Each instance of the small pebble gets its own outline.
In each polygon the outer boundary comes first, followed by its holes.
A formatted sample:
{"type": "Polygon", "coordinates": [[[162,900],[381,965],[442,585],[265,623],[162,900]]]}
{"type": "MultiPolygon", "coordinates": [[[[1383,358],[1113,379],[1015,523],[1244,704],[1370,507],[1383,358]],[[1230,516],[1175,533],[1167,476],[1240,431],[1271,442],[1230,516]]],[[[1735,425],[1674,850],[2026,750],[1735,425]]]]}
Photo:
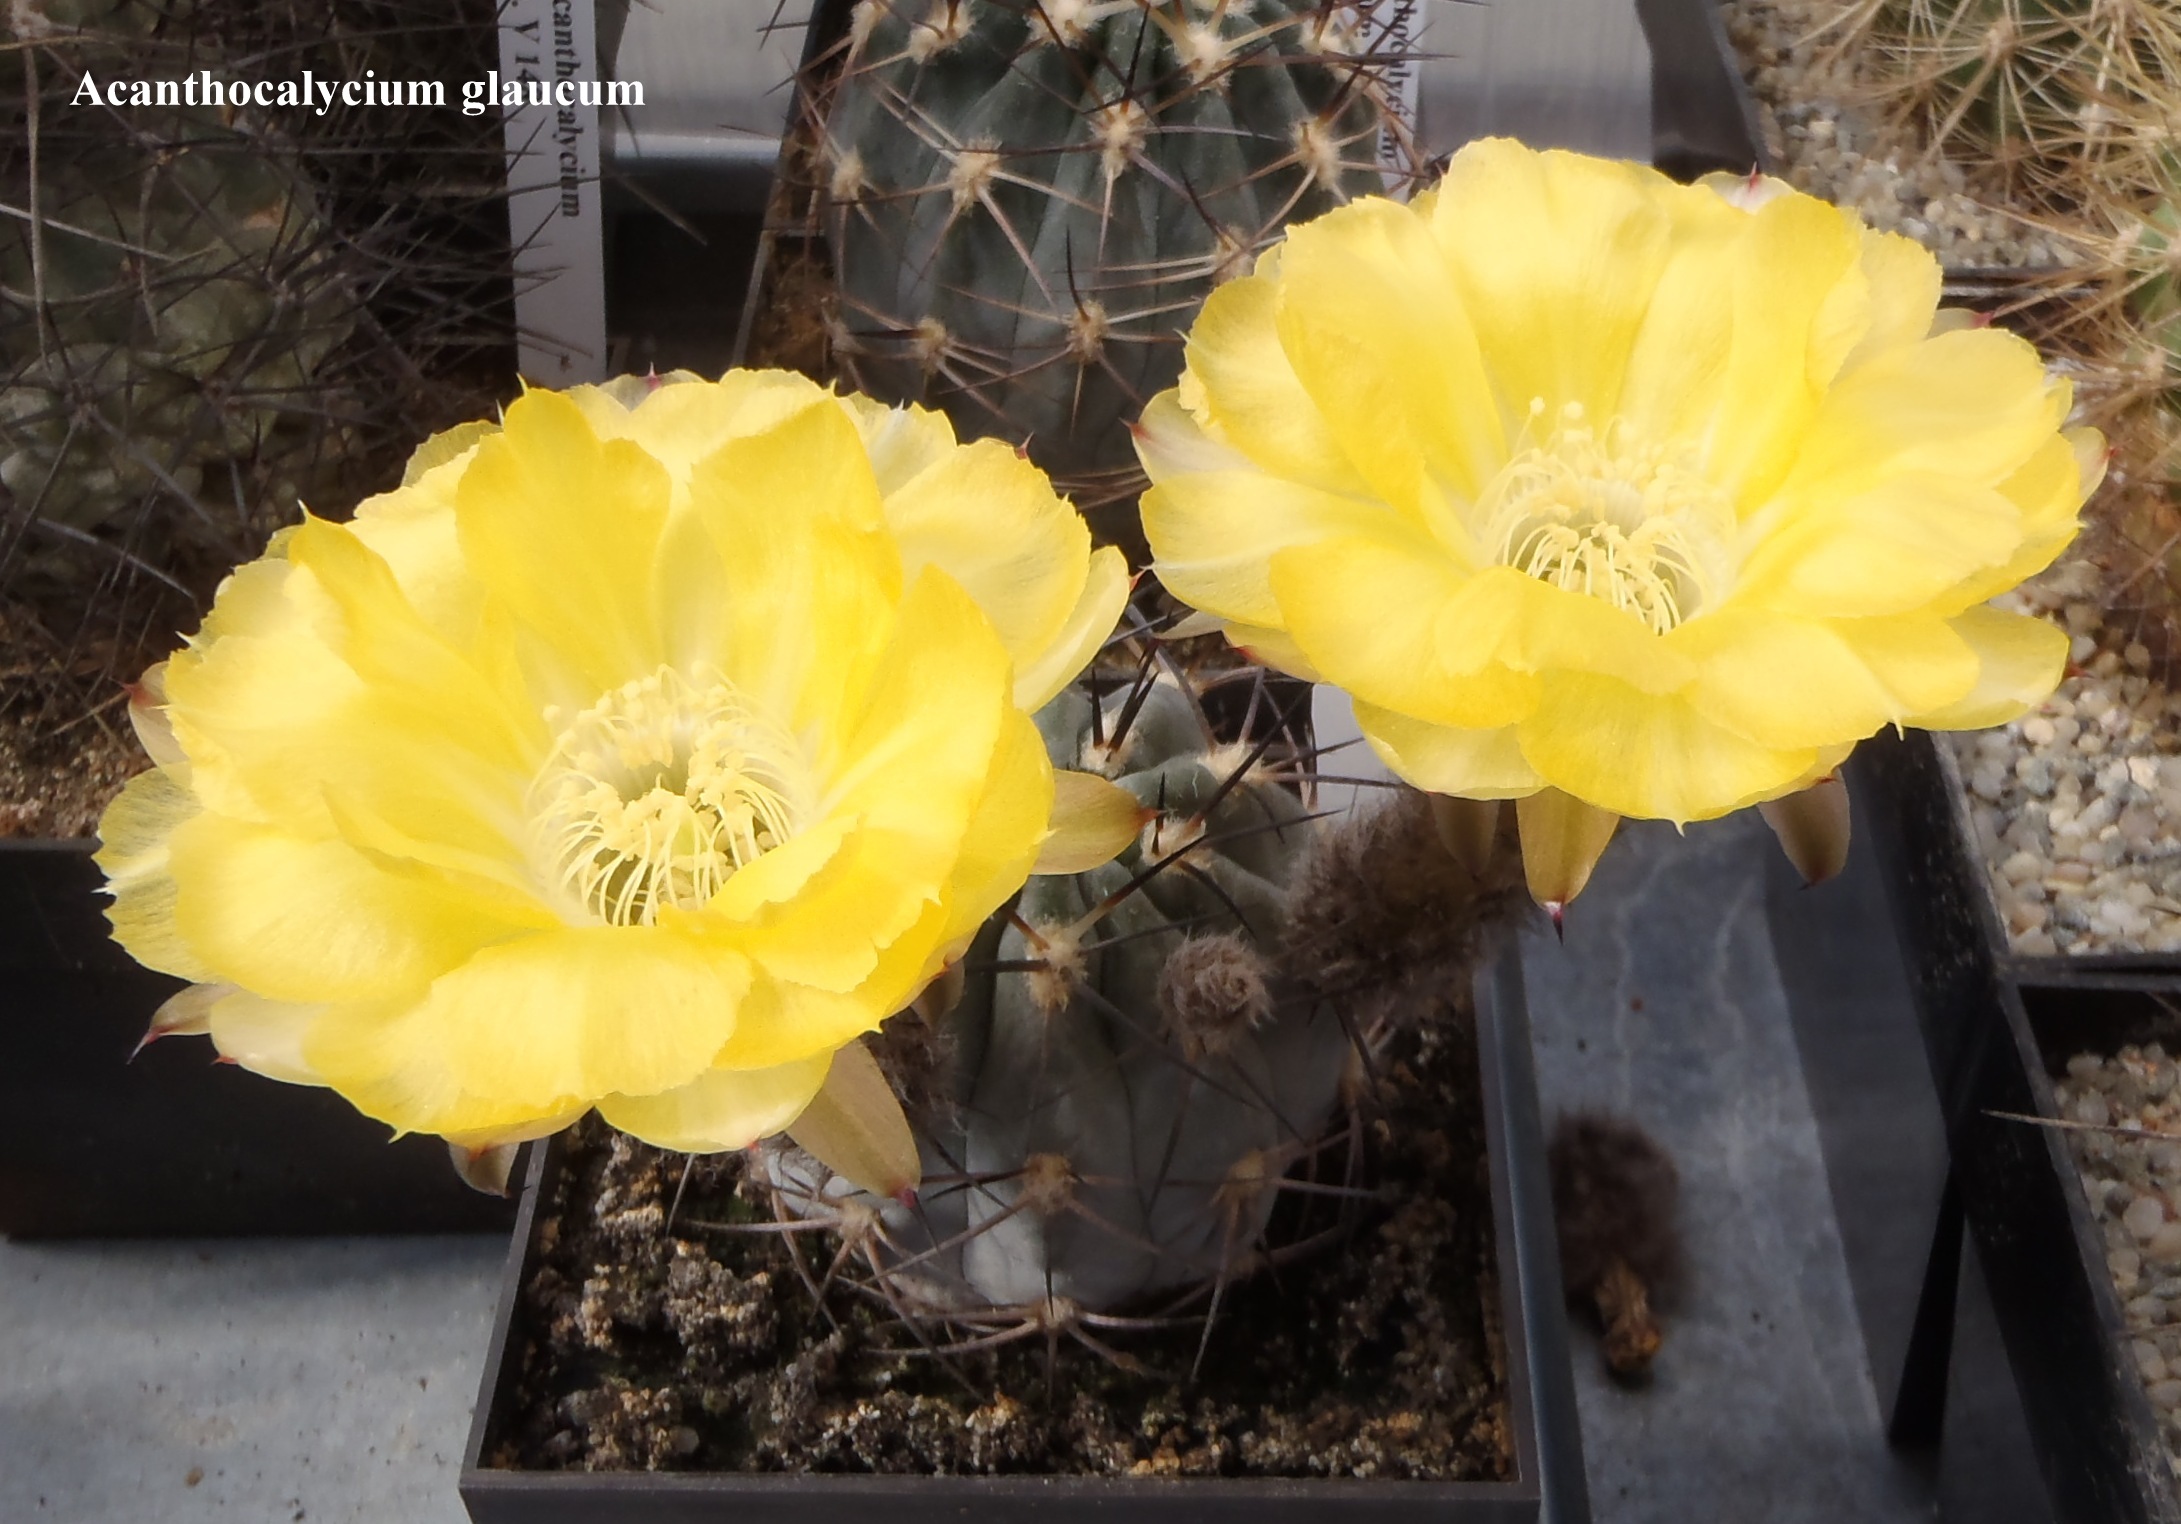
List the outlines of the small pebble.
{"type": "Polygon", "coordinates": [[[2001,865],[2001,873],[2012,884],[2019,885],[2040,876],[2044,865],[2038,855],[2025,849],[2012,854],[2001,865]]]}
{"type": "Polygon", "coordinates": [[[2139,1194],[2122,1213],[2123,1224],[2131,1235],[2140,1242],[2150,1240],[2166,1222],[2165,1204],[2157,1197],[2149,1194],[2139,1194]]]}

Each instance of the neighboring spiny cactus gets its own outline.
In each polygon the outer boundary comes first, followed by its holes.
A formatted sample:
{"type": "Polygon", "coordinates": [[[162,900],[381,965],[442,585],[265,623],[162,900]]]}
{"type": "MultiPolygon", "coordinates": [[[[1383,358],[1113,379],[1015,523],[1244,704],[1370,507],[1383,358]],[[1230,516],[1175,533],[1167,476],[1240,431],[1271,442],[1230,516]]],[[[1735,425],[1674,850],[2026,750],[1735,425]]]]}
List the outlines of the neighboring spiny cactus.
{"type": "Polygon", "coordinates": [[[217,579],[303,510],[334,517],[395,481],[415,439],[488,409],[513,381],[503,154],[497,121],[452,110],[334,101],[323,109],[92,100],[119,84],[277,82],[311,70],[319,80],[465,80],[496,58],[492,0],[6,0],[0,30],[12,45],[0,77],[0,194],[13,235],[0,239],[0,371],[0,637],[11,649],[0,697],[0,833],[70,834],[88,827],[117,779],[83,748],[112,727],[90,723],[121,680],[200,616],[217,579]]]}
{"type": "Polygon", "coordinates": [[[1875,0],[1846,13],[1836,47],[1858,50],[1863,87],[1929,146],[1970,172],[1996,170],[2010,193],[2009,213],[2044,230],[2067,252],[2063,265],[2040,276],[2003,315],[2059,359],[2072,381],[2080,420],[2104,430],[2113,450],[2105,486],[2090,504],[2080,554],[2096,565],[2106,625],[2126,642],[2142,641],[2164,675],[2173,676],[2181,653],[2181,152],[2181,14],[2169,0],[1875,0]]]}
{"type": "Polygon", "coordinates": [[[1357,1115],[1378,1048],[1396,1020],[1433,1010],[1480,958],[1485,934],[1527,907],[1511,839],[1480,881],[1440,846],[1423,797],[1405,789],[1335,828],[1310,816],[1311,781],[1292,749],[1216,740],[1193,693],[1163,673],[1093,701],[1067,693],[1039,718],[1055,764],[1105,773],[1145,805],[1141,838],[1114,863],[1085,874],[1036,878],[970,949],[960,995],[944,1013],[897,1017],[879,1047],[918,1131],[926,1180],[913,1204],[862,1196],[790,1149],[768,1159],[789,1214],[827,1215],[872,1272],[868,1285],[908,1317],[970,1328],[989,1341],[1063,1332],[1105,1352],[1095,1330],[1130,1324],[1123,1310],[1151,1303],[1167,1314],[1217,1300],[1229,1282],[1335,1236],[1336,1220],[1298,1239],[1267,1240],[1283,1190],[1350,1203],[1364,1193],[1357,1115]]]}
{"type": "MultiPolygon", "coordinates": [[[[1372,6],[1294,0],[860,0],[844,50],[820,65],[838,73],[812,91],[826,100],[820,157],[838,291],[835,362],[852,385],[886,399],[942,406],[966,436],[996,435],[1022,445],[1087,509],[1131,498],[1138,479],[1126,425],[1181,369],[1180,334],[1212,285],[1246,269],[1286,224],[1382,188],[1382,54],[1372,6]]],[[[1129,510],[1119,507],[1093,524],[1123,540],[1133,539],[1129,510]]]]}
{"type": "Polygon", "coordinates": [[[2181,52],[2181,21],[2168,0],[1889,0],[1857,12],[1861,25],[1848,27],[1847,38],[1879,55],[1872,72],[1885,96],[1920,126],[1928,142],[1963,160],[1991,159],[2019,186],[2064,201],[2114,177],[2129,178],[2134,161],[2171,140],[2173,122],[2146,122],[2128,103],[2173,96],[2181,52]]]}
{"type": "MultiPolygon", "coordinates": [[[[329,240],[313,192],[287,152],[202,105],[115,112],[74,104],[55,114],[50,93],[40,103],[36,219],[0,245],[0,280],[32,301],[0,334],[0,484],[9,495],[21,574],[58,576],[122,536],[101,534],[133,518],[145,499],[167,499],[170,509],[128,535],[126,555],[162,567],[194,548],[207,560],[235,561],[252,555],[302,489],[294,446],[307,432],[313,374],[354,325],[348,297],[325,278],[329,240]]],[[[86,67],[121,63],[126,45],[155,42],[166,17],[153,9],[101,0],[39,0],[18,8],[17,24],[37,18],[25,40],[59,43],[95,26],[101,46],[80,55],[86,67]]]]}

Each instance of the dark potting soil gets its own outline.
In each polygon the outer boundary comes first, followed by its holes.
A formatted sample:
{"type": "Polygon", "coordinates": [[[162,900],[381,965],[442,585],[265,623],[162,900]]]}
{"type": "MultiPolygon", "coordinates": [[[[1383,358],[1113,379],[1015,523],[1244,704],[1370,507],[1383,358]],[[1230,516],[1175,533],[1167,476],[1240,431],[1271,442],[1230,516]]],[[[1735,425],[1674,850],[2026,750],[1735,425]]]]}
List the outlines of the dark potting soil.
{"type": "MultiPolygon", "coordinates": [[[[1122,1475],[1329,1476],[1496,1481],[1512,1474],[1477,1051],[1468,1011],[1451,1008],[1399,1034],[1381,1056],[1364,1126],[1365,1177],[1378,1191],[1337,1243],[1228,1289],[1194,1380],[1201,1319],[1145,1330],[1095,1329],[1125,1366],[1061,1336],[1050,1348],[1043,1332],[997,1348],[939,1358],[919,1348],[973,1336],[935,1325],[910,1330],[881,1302],[834,1282],[822,1310],[812,1293],[839,1245],[825,1230],[787,1235],[698,1226],[770,1222],[769,1196],[737,1153],[686,1160],[616,1134],[589,1118],[570,1132],[541,1202],[538,1264],[518,1303],[516,1337],[526,1341],[513,1416],[488,1452],[493,1467],[531,1469],[1122,1475]]],[[[1327,1197],[1288,1194],[1274,1243],[1325,1227],[1327,1197]]]]}

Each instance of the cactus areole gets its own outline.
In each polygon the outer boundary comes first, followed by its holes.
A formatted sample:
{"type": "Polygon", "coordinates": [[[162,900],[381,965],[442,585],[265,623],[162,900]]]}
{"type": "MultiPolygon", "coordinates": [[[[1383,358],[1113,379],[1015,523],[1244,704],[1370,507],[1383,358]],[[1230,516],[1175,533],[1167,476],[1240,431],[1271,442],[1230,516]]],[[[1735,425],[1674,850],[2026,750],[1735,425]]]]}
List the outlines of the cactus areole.
{"type": "Polygon", "coordinates": [[[1284,224],[1380,189],[1381,88],[1369,6],[1312,6],[1285,0],[930,0],[860,0],[823,125],[824,191],[840,292],[834,348],[846,380],[874,396],[942,407],[965,436],[996,435],[1021,445],[1086,507],[1130,496],[1137,479],[1126,426],[1181,371],[1181,331],[1216,283],[1244,272],[1284,224]]]}

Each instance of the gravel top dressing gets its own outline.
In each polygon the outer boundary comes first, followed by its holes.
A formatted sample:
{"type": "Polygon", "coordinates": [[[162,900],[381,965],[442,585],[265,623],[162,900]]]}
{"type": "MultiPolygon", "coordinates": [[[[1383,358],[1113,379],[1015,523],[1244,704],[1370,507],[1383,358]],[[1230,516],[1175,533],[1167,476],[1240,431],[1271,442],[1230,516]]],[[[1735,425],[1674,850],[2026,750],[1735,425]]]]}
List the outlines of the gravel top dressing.
{"type": "Polygon", "coordinates": [[[1949,737],[1971,795],[1971,815],[2013,951],[2026,955],[2181,951],[2181,702],[2154,677],[2151,651],[2135,641],[2117,649],[2089,595],[2095,572],[2077,563],[2058,569],[2024,592],[2020,606],[2054,615],[2074,636],[2070,673],[2050,700],[2023,719],[1995,729],[1949,737]]]}
{"type": "Polygon", "coordinates": [[[1906,235],[1928,246],[1951,270],[2054,266],[2061,262],[2061,248],[2049,234],[2003,208],[2008,197],[1996,176],[1973,174],[1949,158],[1929,153],[1870,105],[1836,36],[1843,9],[1840,0],[1726,0],[1726,26],[1758,104],[1760,125],[1780,175],[1800,190],[1859,210],[1873,227],[1906,235]]]}
{"type": "MultiPolygon", "coordinates": [[[[1227,1288],[1195,1379],[1203,1300],[1152,1327],[1084,1326],[1105,1354],[1061,1332],[940,1358],[924,1348],[978,1337],[977,1328],[905,1325],[885,1300],[830,1272],[840,1244],[830,1231],[772,1232],[769,1196],[736,1153],[683,1161],[585,1121],[568,1135],[562,1171],[545,1181],[539,1265],[518,1306],[516,1338],[526,1338],[516,1419],[490,1464],[533,1469],[1507,1480],[1513,1472],[1474,1026],[1466,1011],[1448,1010],[1393,1039],[1363,1125],[1363,1174],[1375,1200],[1288,1194],[1272,1245],[1321,1234],[1345,1210],[1354,1227],[1327,1248],[1227,1288]]],[[[1129,1309],[1147,1321],[1172,1308],[1129,1309]]]]}
{"type": "Polygon", "coordinates": [[[2133,1358],[2159,1420],[2171,1467],[2181,1477],[2181,1068],[2158,1043],[2125,1046],[2112,1058],[2087,1053],[2072,1058],[2055,1088],[2061,1117],[2090,1129],[2117,1128],[2150,1132],[2177,1131],[2173,1138],[2142,1138],[2108,1131],[2072,1130],[2066,1135],[2106,1241],[2108,1267],[2123,1305],[2133,1358]]]}

